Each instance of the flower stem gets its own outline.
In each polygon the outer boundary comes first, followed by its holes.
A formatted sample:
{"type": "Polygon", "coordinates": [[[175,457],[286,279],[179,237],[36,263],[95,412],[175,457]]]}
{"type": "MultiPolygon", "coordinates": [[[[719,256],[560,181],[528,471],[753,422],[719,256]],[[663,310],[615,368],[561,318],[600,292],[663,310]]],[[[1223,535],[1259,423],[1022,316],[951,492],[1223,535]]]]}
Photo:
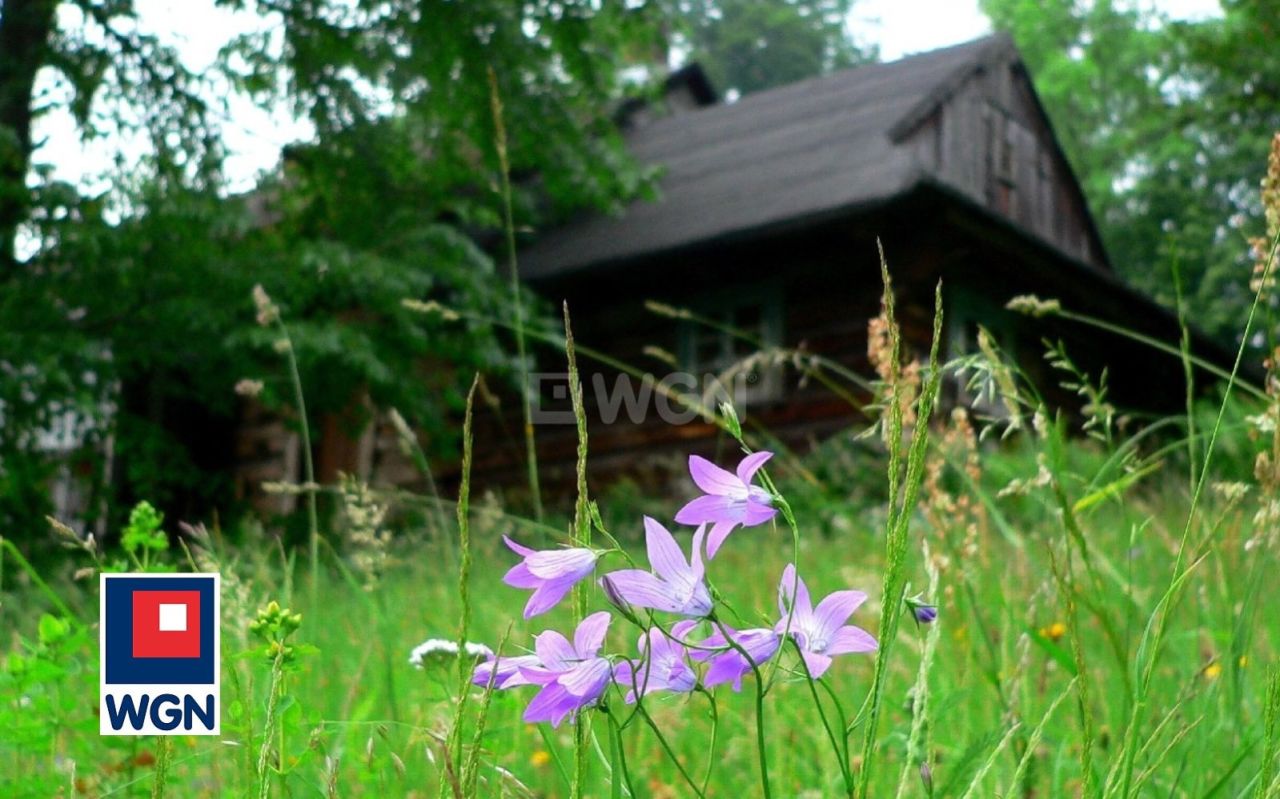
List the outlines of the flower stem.
{"type": "MultiPolygon", "coordinates": [[[[798,592],[799,576],[799,545],[800,535],[794,515],[789,505],[777,490],[771,479],[761,470],[762,481],[775,497],[779,508],[790,529],[792,542],[792,563],[796,570],[790,589],[792,600],[786,614],[786,623],[782,635],[784,641],[788,639],[791,635],[794,616],[794,598],[798,592]]],[[[784,647],[780,645],[771,658],[771,662],[767,684],[772,685],[781,661],[781,654],[784,647]]]]}
{"type": "Polygon", "coordinates": [[[753,663],[753,669],[756,675],[756,722],[757,744],[763,794],[766,799],[771,799],[768,770],[765,735],[764,710],[764,688],[759,669],[753,663]]]}
{"type": "Polygon", "coordinates": [[[679,760],[656,724],[646,710],[640,707],[639,712],[641,716],[646,722],[654,733],[667,756],[674,764],[685,781],[700,799],[705,799],[705,795],[679,760]]]}
{"type": "Polygon", "coordinates": [[[718,727],[718,709],[714,694],[703,689],[709,701],[712,723],[708,751],[707,764],[702,783],[702,792],[706,792],[715,762],[718,727]]]}
{"type": "Polygon", "coordinates": [[[159,740],[151,799],[163,799],[169,766],[172,758],[173,745],[171,736],[162,736],[159,740]]]}
{"type": "MultiPolygon", "coordinates": [[[[283,677],[284,650],[281,646],[272,663],[270,689],[269,687],[267,715],[258,761],[258,799],[267,799],[270,792],[270,773],[268,764],[274,729],[278,721],[277,715],[283,677]]],[[[283,759],[283,751],[279,756],[283,759]]]]}
{"type": "Polygon", "coordinates": [[[309,536],[310,597],[312,609],[316,607],[317,593],[319,537],[317,503],[316,495],[318,488],[316,481],[311,446],[311,438],[303,388],[298,364],[290,336],[282,318],[277,318],[277,324],[284,341],[287,342],[285,353],[298,411],[306,488],[309,536]]]}
{"type": "Polygon", "coordinates": [[[751,667],[755,677],[756,689],[756,738],[763,799],[772,799],[768,771],[767,752],[765,736],[764,703],[765,687],[763,677],[757,664],[747,651],[731,636],[729,630],[717,619],[709,617],[710,621],[717,627],[728,645],[740,654],[751,667]]]}
{"type": "Polygon", "coordinates": [[[795,648],[814,702],[838,763],[845,788],[846,795],[853,797],[855,787],[848,769],[848,760],[846,751],[841,745],[829,721],[819,695],[815,686],[816,680],[812,677],[799,645],[793,638],[791,642],[795,648]]]}
{"type": "MultiPolygon", "coordinates": [[[[622,783],[631,797],[639,796],[634,787],[626,760],[625,749],[622,739],[622,728],[618,720],[606,705],[601,707],[609,718],[612,747],[617,759],[617,769],[621,774],[622,783]]],[[[619,777],[615,773],[614,778],[614,788],[616,793],[617,781],[619,777]]]]}

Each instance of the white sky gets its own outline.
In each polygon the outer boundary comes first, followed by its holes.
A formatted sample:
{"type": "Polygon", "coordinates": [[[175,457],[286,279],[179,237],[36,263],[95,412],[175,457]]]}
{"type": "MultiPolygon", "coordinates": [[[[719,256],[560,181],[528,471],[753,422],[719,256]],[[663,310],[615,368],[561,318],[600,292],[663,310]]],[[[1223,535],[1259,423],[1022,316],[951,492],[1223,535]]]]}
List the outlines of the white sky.
{"type": "Polygon", "coordinates": [[[904,55],[933,49],[974,39],[990,32],[990,22],[979,10],[977,0],[860,0],[854,9],[850,25],[858,41],[878,43],[882,60],[894,60],[904,55]]]}
{"type": "MultiPolygon", "coordinates": [[[[860,0],[851,19],[851,28],[860,40],[878,43],[884,60],[969,40],[990,32],[989,22],[978,9],[978,0],[860,0]]],[[[236,33],[264,26],[256,15],[215,7],[214,0],[136,0],[142,27],[177,45],[190,69],[202,70],[214,60],[218,49],[236,33]]],[[[282,145],[309,138],[312,132],[308,123],[294,119],[282,108],[270,113],[254,106],[247,98],[230,97],[223,126],[224,142],[230,154],[225,167],[233,190],[250,188],[259,174],[276,166],[282,145]]],[[[100,178],[118,151],[127,159],[136,157],[144,145],[109,136],[88,143],[82,142],[68,113],[58,112],[41,117],[35,131],[35,141],[44,143],[35,156],[35,162],[52,165],[54,177],[77,182],[99,190],[107,186],[100,178]]],[[[1218,0],[1141,0],[1144,4],[1175,17],[1203,17],[1219,13],[1218,0]]],[[[42,81],[43,88],[58,91],[51,81],[42,81]]]]}

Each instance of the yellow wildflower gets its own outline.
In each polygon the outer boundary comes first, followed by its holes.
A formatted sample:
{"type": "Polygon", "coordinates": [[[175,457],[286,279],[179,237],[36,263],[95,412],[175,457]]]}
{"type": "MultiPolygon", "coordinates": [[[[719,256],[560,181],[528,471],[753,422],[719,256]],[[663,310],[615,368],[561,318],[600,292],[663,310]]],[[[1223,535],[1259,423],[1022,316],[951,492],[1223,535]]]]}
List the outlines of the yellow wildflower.
{"type": "Polygon", "coordinates": [[[1067,632],[1067,626],[1062,622],[1056,621],[1040,630],[1041,636],[1055,642],[1061,639],[1067,632]]]}

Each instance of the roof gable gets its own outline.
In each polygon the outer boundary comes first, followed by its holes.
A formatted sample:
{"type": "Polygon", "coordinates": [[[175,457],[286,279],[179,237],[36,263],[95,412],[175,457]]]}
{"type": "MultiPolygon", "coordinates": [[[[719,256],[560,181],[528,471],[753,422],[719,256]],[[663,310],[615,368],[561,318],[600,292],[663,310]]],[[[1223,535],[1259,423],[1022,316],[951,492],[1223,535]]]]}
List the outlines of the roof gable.
{"type": "Polygon", "coordinates": [[[885,64],[865,65],[746,96],[736,103],[715,105],[657,120],[628,132],[627,145],[637,160],[662,167],[658,201],[633,203],[621,217],[590,216],[549,232],[522,254],[522,272],[531,279],[552,277],[589,266],[633,260],[687,247],[850,213],[892,200],[921,185],[933,184],[991,210],[1077,261],[1106,269],[1105,256],[1080,192],[1009,38],[999,35],[885,64]]]}
{"type": "Polygon", "coordinates": [[[984,54],[965,69],[959,70],[889,128],[888,135],[898,146],[912,149],[922,181],[946,187],[1079,263],[1111,272],[1102,242],[1080,186],[1064,154],[1016,48],[1006,36],[997,36],[984,54]]]}

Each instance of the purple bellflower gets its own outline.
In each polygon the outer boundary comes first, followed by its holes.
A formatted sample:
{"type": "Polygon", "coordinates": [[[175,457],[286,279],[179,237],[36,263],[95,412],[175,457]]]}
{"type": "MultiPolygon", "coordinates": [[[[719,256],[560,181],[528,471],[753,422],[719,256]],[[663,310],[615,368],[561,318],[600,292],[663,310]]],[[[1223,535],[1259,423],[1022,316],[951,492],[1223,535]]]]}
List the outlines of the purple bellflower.
{"type": "Polygon", "coordinates": [[[628,691],[625,699],[628,704],[634,703],[638,696],[643,697],[658,691],[685,693],[692,691],[697,685],[697,677],[686,658],[686,650],[682,640],[697,622],[693,620],[684,620],[673,625],[670,637],[659,628],[653,627],[640,637],[638,643],[641,659],[638,665],[629,660],[618,664],[614,671],[614,681],[628,691]]]}
{"type": "Polygon", "coordinates": [[[782,616],[773,629],[779,635],[789,635],[798,645],[811,677],[819,679],[831,665],[833,656],[845,654],[873,652],[878,648],[875,638],[862,629],[845,623],[852,614],[866,599],[866,593],[851,590],[837,591],[827,596],[814,609],[807,587],[797,574],[793,564],[787,564],[779,584],[779,606],[782,616]]]}
{"type": "Polygon", "coordinates": [[[520,669],[540,666],[540,659],[535,655],[523,655],[511,657],[495,657],[477,665],[472,675],[472,683],[482,688],[487,687],[492,679],[494,690],[501,690],[530,684],[521,673],[520,669]]]}
{"type": "Polygon", "coordinates": [[[712,524],[707,543],[707,558],[713,558],[728,535],[739,525],[750,527],[763,524],[773,519],[777,512],[772,506],[772,496],[763,488],[751,484],[752,479],[761,466],[772,457],[772,452],[760,451],[746,456],[739,464],[734,474],[699,456],[690,456],[689,467],[692,480],[705,493],[683,506],[674,518],[678,523],[694,525],[712,524]]]}
{"type": "Polygon", "coordinates": [[[706,526],[700,526],[693,536],[691,561],[687,560],[673,536],[659,523],[646,515],[644,520],[648,556],[653,573],[638,569],[628,569],[611,572],[600,580],[608,597],[615,603],[675,613],[690,617],[704,617],[712,611],[712,601],[704,581],[704,568],[701,551],[706,526]]]}
{"type": "Polygon", "coordinates": [[[608,612],[602,611],[587,616],[576,629],[572,644],[558,632],[551,630],[539,634],[535,639],[535,649],[540,665],[520,667],[520,673],[529,683],[543,686],[526,708],[523,719],[530,723],[548,721],[556,728],[564,719],[574,717],[583,709],[594,704],[606,690],[612,677],[612,667],[608,660],[598,656],[612,617],[608,612]]]}
{"type": "Polygon", "coordinates": [[[781,638],[774,630],[761,628],[738,631],[726,627],[732,640],[739,647],[724,649],[731,646],[723,632],[718,631],[698,644],[700,648],[690,652],[691,657],[700,661],[709,661],[709,666],[703,678],[703,687],[710,688],[730,681],[735,692],[740,691],[743,677],[768,660],[777,651],[781,638]],[[726,651],[715,652],[708,649],[721,649],[726,651]],[[746,658],[738,648],[746,652],[746,658]]]}
{"type": "Polygon", "coordinates": [[[917,623],[922,624],[932,624],[937,618],[938,612],[937,607],[932,605],[911,603],[911,608],[914,617],[917,623]]]}
{"type": "Polygon", "coordinates": [[[570,548],[542,551],[536,551],[523,546],[504,536],[505,544],[523,558],[522,562],[511,568],[502,579],[506,584],[517,588],[534,590],[524,609],[524,618],[529,619],[554,608],[575,584],[592,573],[599,555],[596,551],[584,548],[570,548]]]}

